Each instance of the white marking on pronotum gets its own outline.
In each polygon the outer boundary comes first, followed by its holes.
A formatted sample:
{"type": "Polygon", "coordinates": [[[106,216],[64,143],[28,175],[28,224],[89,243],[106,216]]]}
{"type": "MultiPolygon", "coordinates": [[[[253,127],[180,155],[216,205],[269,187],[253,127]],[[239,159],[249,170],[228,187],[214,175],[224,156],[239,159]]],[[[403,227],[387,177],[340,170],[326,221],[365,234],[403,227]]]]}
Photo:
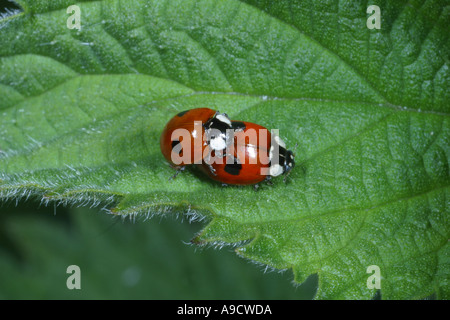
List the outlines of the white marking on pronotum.
{"type": "Polygon", "coordinates": [[[286,148],[286,144],[285,143],[279,136],[275,136],[274,138],[276,143],[280,146],[284,148],[286,148]]]}
{"type": "Polygon", "coordinates": [[[282,166],[278,164],[275,164],[270,166],[270,175],[274,177],[281,175],[283,172],[283,168],[282,166]]]}
{"type": "Polygon", "coordinates": [[[223,114],[219,114],[215,117],[220,121],[223,122],[230,126],[231,126],[231,122],[229,118],[223,114]]]}
{"type": "Polygon", "coordinates": [[[226,144],[225,140],[221,137],[216,137],[210,140],[210,147],[214,150],[222,150],[226,148],[226,144]]]}

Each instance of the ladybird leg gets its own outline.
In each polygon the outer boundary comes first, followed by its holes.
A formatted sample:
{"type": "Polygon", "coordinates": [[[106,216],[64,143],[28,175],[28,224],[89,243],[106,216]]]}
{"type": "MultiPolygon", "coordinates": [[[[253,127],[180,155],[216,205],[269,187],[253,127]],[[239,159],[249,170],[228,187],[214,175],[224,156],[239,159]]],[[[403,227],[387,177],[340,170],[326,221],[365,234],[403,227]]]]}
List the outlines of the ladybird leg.
{"type": "Polygon", "coordinates": [[[259,187],[259,184],[254,184],[253,186],[255,191],[258,191],[259,187]]]}
{"type": "Polygon", "coordinates": [[[229,184],[223,183],[222,182],[222,187],[227,187],[228,185],[229,184]]]}
{"type": "Polygon", "coordinates": [[[216,171],[213,167],[211,163],[211,154],[209,151],[208,153],[203,162],[203,163],[207,165],[210,171],[213,175],[218,175],[214,172],[216,171]]]}
{"type": "Polygon", "coordinates": [[[267,184],[271,186],[273,186],[272,177],[271,176],[267,176],[266,179],[267,184]]]}
{"type": "Polygon", "coordinates": [[[287,181],[287,179],[290,173],[290,171],[286,173],[283,179],[283,182],[286,183],[287,181]]]}
{"type": "Polygon", "coordinates": [[[216,171],[211,164],[207,164],[208,167],[210,171],[213,175],[218,175],[214,172],[216,171]]]}
{"type": "Polygon", "coordinates": [[[213,168],[212,163],[212,152],[217,152],[213,150],[212,151],[210,147],[208,147],[209,149],[209,151],[204,159],[204,162],[208,167],[210,171],[213,175],[217,175],[215,171],[217,171],[213,168]]]}
{"type": "Polygon", "coordinates": [[[176,170],[174,175],[170,177],[169,176],[169,181],[172,180],[174,180],[180,172],[185,170],[186,166],[181,166],[176,167],[172,167],[176,170]]]}

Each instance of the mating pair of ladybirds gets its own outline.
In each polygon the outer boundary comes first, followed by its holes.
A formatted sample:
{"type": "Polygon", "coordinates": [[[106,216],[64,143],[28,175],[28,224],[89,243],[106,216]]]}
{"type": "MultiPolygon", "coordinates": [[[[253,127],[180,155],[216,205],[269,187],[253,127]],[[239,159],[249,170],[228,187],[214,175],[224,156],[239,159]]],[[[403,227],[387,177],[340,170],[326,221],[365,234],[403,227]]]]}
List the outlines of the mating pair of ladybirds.
{"type": "Polygon", "coordinates": [[[230,120],[226,114],[206,108],[197,108],[178,113],[166,125],[161,135],[160,142],[161,151],[168,162],[178,170],[183,169],[188,165],[196,165],[210,177],[225,184],[240,185],[249,185],[261,182],[283,174],[287,175],[294,166],[294,156],[292,151],[286,149],[285,144],[278,135],[272,135],[270,131],[262,126],[249,122],[230,120]]]}

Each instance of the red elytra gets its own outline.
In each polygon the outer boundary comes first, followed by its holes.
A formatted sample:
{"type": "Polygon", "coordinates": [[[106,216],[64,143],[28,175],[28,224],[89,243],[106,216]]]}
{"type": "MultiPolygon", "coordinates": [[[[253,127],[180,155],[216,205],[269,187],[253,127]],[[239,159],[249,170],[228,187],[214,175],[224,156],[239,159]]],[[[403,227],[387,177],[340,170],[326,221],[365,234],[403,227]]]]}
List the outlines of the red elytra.
{"type": "Polygon", "coordinates": [[[271,133],[263,126],[249,122],[237,121],[232,121],[232,126],[234,130],[234,144],[231,150],[227,150],[227,156],[221,160],[214,157],[211,158],[212,163],[203,162],[199,167],[212,179],[226,184],[239,185],[247,185],[256,184],[263,181],[268,177],[270,164],[269,154],[271,143],[271,133]]]}
{"type": "Polygon", "coordinates": [[[195,109],[187,110],[179,113],[172,118],[166,125],[160,137],[160,145],[161,151],[167,161],[172,165],[176,167],[182,167],[186,165],[193,164],[194,162],[201,163],[203,152],[206,145],[203,141],[204,127],[202,126],[195,125],[196,120],[204,124],[209,120],[213,118],[216,113],[214,110],[207,108],[197,108],[195,109]],[[191,150],[191,154],[190,157],[183,157],[183,153],[187,150],[191,150]],[[179,132],[183,133],[183,129],[185,134],[180,137],[179,132]],[[177,129],[181,129],[181,131],[177,131],[177,129]],[[182,160],[185,158],[189,160],[182,160]]]}

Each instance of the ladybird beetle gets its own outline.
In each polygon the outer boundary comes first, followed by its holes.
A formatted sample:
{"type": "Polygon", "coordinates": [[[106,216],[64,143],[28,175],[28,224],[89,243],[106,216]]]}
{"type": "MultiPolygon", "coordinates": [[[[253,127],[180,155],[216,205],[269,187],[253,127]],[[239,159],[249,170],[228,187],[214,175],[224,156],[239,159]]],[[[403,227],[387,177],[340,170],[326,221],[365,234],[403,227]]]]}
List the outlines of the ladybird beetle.
{"type": "Polygon", "coordinates": [[[160,146],[162,153],[167,161],[178,170],[186,165],[197,163],[198,164],[202,163],[204,149],[208,145],[211,149],[219,151],[225,149],[226,145],[226,129],[231,127],[231,122],[226,114],[207,108],[198,108],[184,111],[183,111],[174,116],[166,125],[160,137],[160,146]],[[191,152],[186,154],[186,150],[191,152]]]}
{"type": "Polygon", "coordinates": [[[286,146],[279,136],[272,136],[270,132],[264,127],[254,123],[238,121],[231,121],[233,133],[233,143],[229,144],[226,153],[222,159],[215,157],[213,162],[207,162],[211,159],[205,158],[200,168],[212,179],[226,184],[241,185],[249,185],[261,182],[283,174],[288,174],[295,164],[293,152],[286,149],[286,146]]]}

